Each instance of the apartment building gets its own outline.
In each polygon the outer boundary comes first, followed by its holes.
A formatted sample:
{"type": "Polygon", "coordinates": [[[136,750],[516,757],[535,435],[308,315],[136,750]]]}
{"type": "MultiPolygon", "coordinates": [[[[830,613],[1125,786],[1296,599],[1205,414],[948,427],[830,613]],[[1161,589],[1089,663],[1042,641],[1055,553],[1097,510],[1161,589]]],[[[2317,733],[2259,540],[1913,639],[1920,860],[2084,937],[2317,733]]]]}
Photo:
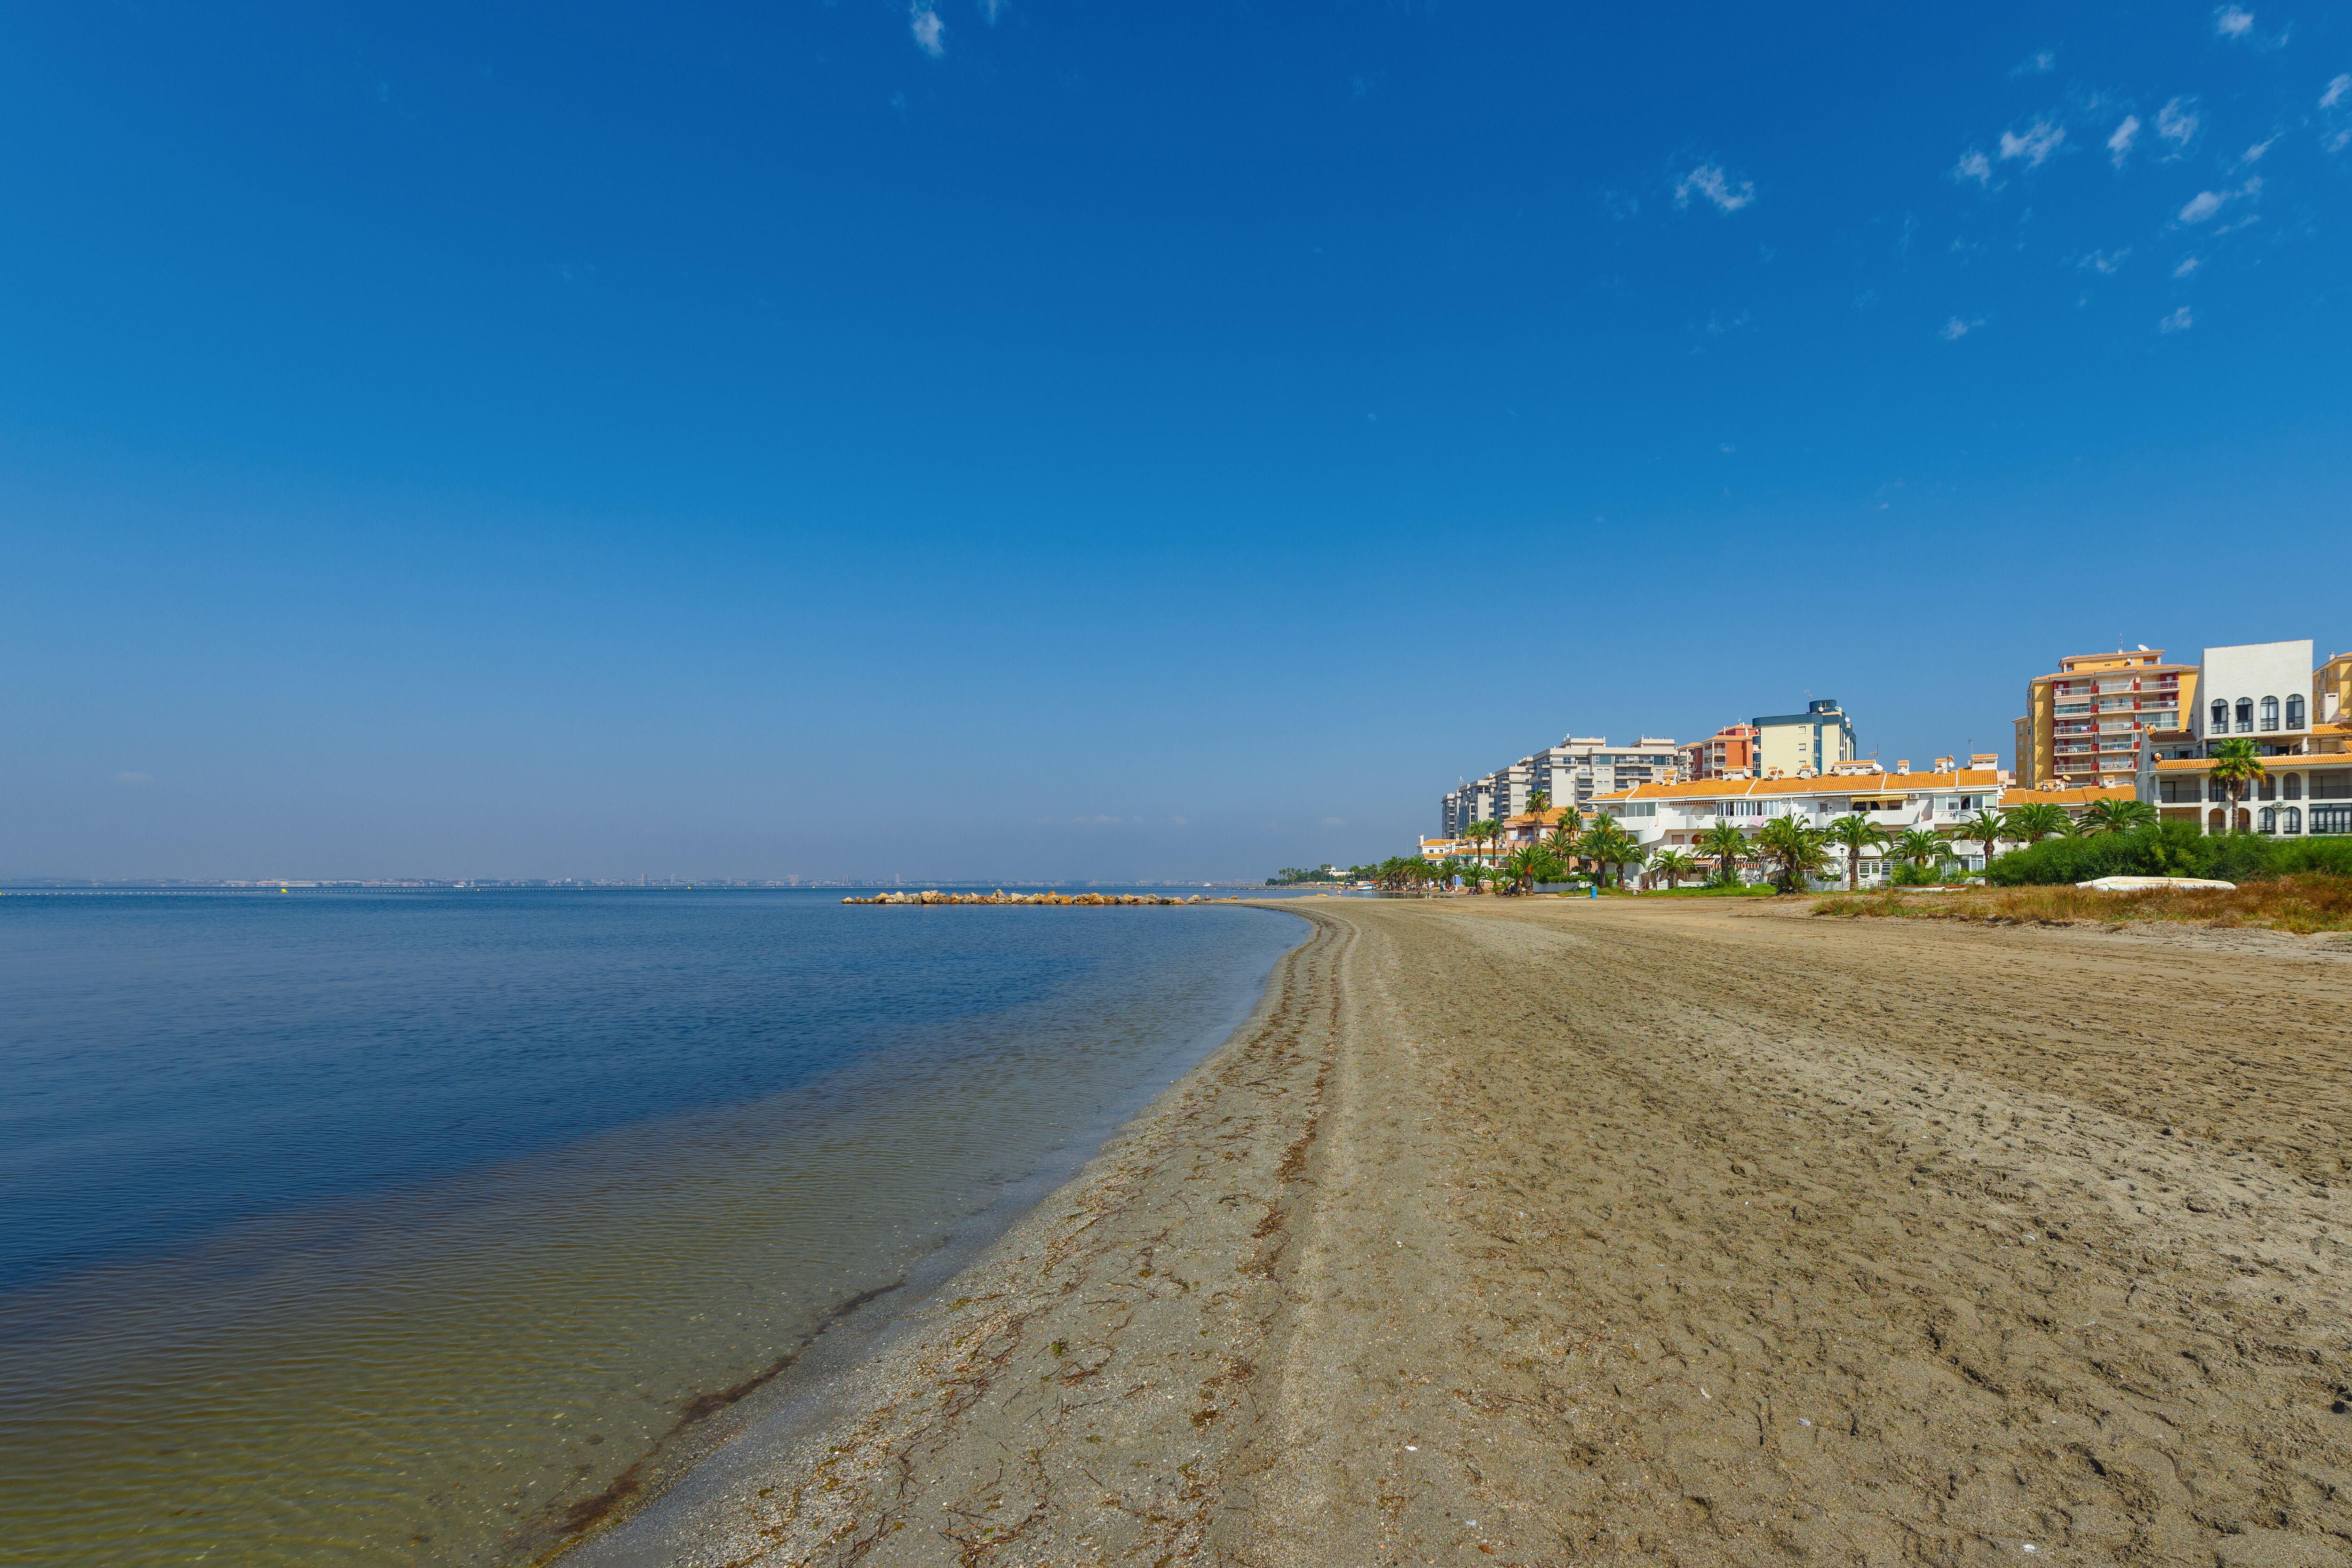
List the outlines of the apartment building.
{"type": "Polygon", "coordinates": [[[1758,773],[1757,748],[1759,731],[1751,724],[1734,724],[1722,727],[1710,738],[1686,744],[1683,749],[1683,777],[1686,780],[1712,779],[1758,773]]]}
{"type": "Polygon", "coordinates": [[[2030,679],[2026,712],[2015,721],[2015,763],[2019,784],[2029,789],[2051,782],[2068,786],[2118,787],[2133,782],[2143,732],[2177,730],[2196,694],[2199,666],[2167,663],[2163,650],[2141,647],[2132,651],[2070,656],[2061,659],[2059,670],[2030,679]]]}
{"type": "MultiPolygon", "coordinates": [[[[1695,853],[1699,837],[1718,824],[1730,823],[1752,838],[1774,817],[1795,816],[1820,828],[1848,814],[1864,815],[1893,837],[1919,827],[1950,837],[1985,810],[2000,811],[2029,799],[2053,802],[2078,816],[2096,798],[2131,798],[2129,788],[2034,791],[2017,790],[2006,772],[1996,767],[1946,767],[1915,773],[1901,761],[1890,773],[1872,760],[1843,764],[1825,775],[1736,780],[1711,780],[1638,786],[1595,801],[1596,810],[1613,816],[1646,851],[1675,847],[1695,853]]],[[[1874,886],[1887,879],[1893,868],[1882,849],[1862,858],[1863,883],[1874,886]]],[[[1982,870],[1983,845],[1955,840],[1950,858],[1970,870],[1982,870]]],[[[1820,879],[1823,886],[1844,883],[1844,866],[1832,851],[1834,876],[1820,879]]],[[[1751,867],[1745,874],[1751,881],[1763,879],[1764,871],[1751,867]]],[[[2004,840],[1994,847],[1996,855],[2019,847],[2004,840]]]]}
{"type": "Polygon", "coordinates": [[[1460,838],[1473,821],[1507,819],[1527,814],[1534,791],[1543,790],[1554,805],[1587,810],[1593,796],[1641,783],[1673,780],[1681,777],[1682,751],[1672,739],[1644,736],[1631,745],[1613,745],[1604,737],[1573,737],[1446,794],[1441,801],[1441,837],[1460,838]]]}
{"type": "Polygon", "coordinates": [[[1804,713],[1756,717],[1750,726],[1757,731],[1755,770],[1765,775],[1777,771],[1790,777],[1804,770],[1817,774],[1857,758],[1857,749],[1852,723],[1834,700],[1813,700],[1804,713]]]}
{"type": "Polygon", "coordinates": [[[2184,705],[2185,719],[2171,728],[2143,732],[2136,759],[2135,791],[2167,820],[2195,822],[2205,834],[2242,831],[2285,837],[2352,833],[2352,655],[2336,654],[2315,668],[2310,639],[2206,648],[2197,672],[2198,699],[2184,705]],[[2266,773],[2232,807],[2228,789],[2209,775],[2214,746],[2226,738],[2251,740],[2266,773]]]}

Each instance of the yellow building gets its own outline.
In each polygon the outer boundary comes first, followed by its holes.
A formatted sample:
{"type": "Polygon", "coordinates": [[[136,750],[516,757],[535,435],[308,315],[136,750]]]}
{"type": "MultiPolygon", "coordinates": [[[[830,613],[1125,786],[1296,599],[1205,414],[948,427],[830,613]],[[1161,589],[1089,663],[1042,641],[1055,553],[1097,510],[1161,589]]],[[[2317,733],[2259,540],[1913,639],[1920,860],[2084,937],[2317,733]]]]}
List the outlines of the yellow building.
{"type": "Polygon", "coordinates": [[[2352,652],[2334,654],[2314,671],[2312,715],[2315,724],[2315,751],[2339,752],[2346,749],[2345,733],[2352,731],[2352,652]],[[2323,742],[2318,727],[2335,727],[2335,733],[2323,742]]]}
{"type": "Polygon", "coordinates": [[[2058,671],[2030,680],[2026,712],[2015,721],[2015,775],[2019,786],[2031,789],[2049,782],[2073,787],[2119,787],[2133,784],[2137,770],[2139,742],[2143,731],[2178,730],[2195,701],[2198,666],[2166,663],[2163,650],[2141,647],[2134,651],[2063,657],[2058,671]]]}

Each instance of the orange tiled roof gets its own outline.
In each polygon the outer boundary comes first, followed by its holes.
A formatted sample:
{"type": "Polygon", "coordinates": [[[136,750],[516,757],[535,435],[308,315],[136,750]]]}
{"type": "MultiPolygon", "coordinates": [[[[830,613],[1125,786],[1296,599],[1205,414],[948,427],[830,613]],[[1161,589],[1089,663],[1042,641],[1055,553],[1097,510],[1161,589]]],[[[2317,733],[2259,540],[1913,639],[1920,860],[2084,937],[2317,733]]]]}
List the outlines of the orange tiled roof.
{"type": "Polygon", "coordinates": [[[2087,805],[2102,800],[2126,800],[2136,797],[2136,786],[2120,785],[2116,786],[2084,786],[2050,790],[2013,787],[2004,792],[2000,805],[2010,807],[2039,802],[2065,805],[2087,805]]]}
{"type": "Polygon", "coordinates": [[[1644,784],[1595,798],[1595,803],[1679,799],[1748,798],[1832,794],[1870,795],[1891,793],[1929,793],[1939,790],[1982,788],[2000,785],[1998,769],[1960,769],[1948,773],[1849,773],[1770,779],[1708,780],[1670,784],[1644,784]]]}

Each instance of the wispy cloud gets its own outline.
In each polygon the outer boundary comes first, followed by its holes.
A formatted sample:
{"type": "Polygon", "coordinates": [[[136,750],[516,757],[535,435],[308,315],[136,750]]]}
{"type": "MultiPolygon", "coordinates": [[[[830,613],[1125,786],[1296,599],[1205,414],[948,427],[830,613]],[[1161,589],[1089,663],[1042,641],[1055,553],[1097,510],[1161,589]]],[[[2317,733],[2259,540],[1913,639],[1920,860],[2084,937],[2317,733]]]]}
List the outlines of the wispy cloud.
{"type": "Polygon", "coordinates": [[[2201,118],[2196,110],[2195,99],[2177,96],[2166,103],[2158,113],[2157,129],[2159,136],[2173,145],[2175,157],[2194,140],[2201,125],[2201,118]]]}
{"type": "Polygon", "coordinates": [[[1964,320],[1953,315],[1938,331],[1938,336],[1948,342],[1957,341],[1986,324],[1985,319],[1964,320]]]}
{"type": "Polygon", "coordinates": [[[2248,147],[2239,160],[2237,166],[2242,168],[2260,161],[2278,140],[2276,135],[2248,147]]]}
{"type": "Polygon", "coordinates": [[[1979,150],[1971,149],[1961,156],[1952,172],[1952,179],[1963,183],[1972,181],[1986,188],[1991,188],[1994,174],[1992,163],[1986,154],[1979,150]]]}
{"type": "Polygon", "coordinates": [[[943,58],[945,26],[937,11],[923,0],[915,0],[910,8],[910,30],[919,47],[934,59],[943,58]]]}
{"type": "Polygon", "coordinates": [[[2172,276],[2176,279],[2184,279],[2194,273],[2201,264],[2199,258],[2191,256],[2183,259],[2173,270],[2172,276]]]}
{"type": "Polygon", "coordinates": [[[2323,109],[2332,109],[2345,102],[2348,97],[2352,97],[2352,74],[2339,74],[2329,81],[2318,101],[2318,106],[2323,109]]]}
{"type": "Polygon", "coordinates": [[[2236,39],[2244,38],[2252,33],[2255,18],[2252,13],[2233,5],[2225,5],[2215,12],[2214,26],[2217,36],[2236,39]]]}
{"type": "Polygon", "coordinates": [[[1008,0],[978,0],[978,8],[985,22],[992,26],[995,26],[1008,5],[1008,0]]]}
{"type": "Polygon", "coordinates": [[[1704,163],[1675,182],[1675,196],[1677,208],[1687,208],[1694,195],[1711,203],[1723,213],[1736,212],[1753,204],[1758,197],[1753,182],[1741,180],[1735,184],[1721,166],[1704,163]]]}
{"type": "Polygon", "coordinates": [[[2193,225],[2202,223],[2213,217],[2230,201],[2258,196],[2263,184],[2259,175],[2249,179],[2244,185],[2234,191],[2200,191],[2181,208],[2178,215],[2179,222],[2193,225]]]}
{"type": "Polygon", "coordinates": [[[2142,129],[2142,121],[2135,115],[2126,115],[2105,142],[2115,167],[2122,169],[2142,129]]]}
{"type": "Polygon", "coordinates": [[[2193,326],[2194,319],[2189,307],[2184,305],[2176,309],[2159,320],[2158,329],[2160,332],[2168,334],[2188,330],[2193,326]]]}
{"type": "Polygon", "coordinates": [[[2055,68],[2056,57],[2053,50],[2042,48],[2031,55],[2011,69],[2011,78],[2021,78],[2049,73],[2055,68]]]}
{"type": "Polygon", "coordinates": [[[2004,162],[2021,159],[2031,167],[2038,167],[2055,153],[2066,137],[2063,128],[2048,120],[2036,120],[2022,134],[2004,131],[2000,140],[2000,157],[2004,162]]]}
{"type": "Polygon", "coordinates": [[[2130,253],[2131,249],[2127,247],[2115,251],[2094,251],[2082,258],[2078,266],[2104,275],[2112,275],[2118,270],[2130,253]]]}

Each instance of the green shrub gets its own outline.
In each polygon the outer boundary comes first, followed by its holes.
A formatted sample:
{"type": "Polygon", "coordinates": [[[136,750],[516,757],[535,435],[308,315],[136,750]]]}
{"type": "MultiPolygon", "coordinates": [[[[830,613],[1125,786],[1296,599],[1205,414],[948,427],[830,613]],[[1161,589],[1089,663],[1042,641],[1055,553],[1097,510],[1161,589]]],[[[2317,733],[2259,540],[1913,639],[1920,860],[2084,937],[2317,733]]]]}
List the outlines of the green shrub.
{"type": "Polygon", "coordinates": [[[2072,884],[2107,876],[2165,876],[2210,878],[2242,883],[2315,871],[2352,876],[2352,838],[2280,839],[2246,833],[2206,837],[2192,824],[2172,820],[2129,833],[2053,839],[1997,858],[1987,877],[1996,886],[2072,884]]]}

